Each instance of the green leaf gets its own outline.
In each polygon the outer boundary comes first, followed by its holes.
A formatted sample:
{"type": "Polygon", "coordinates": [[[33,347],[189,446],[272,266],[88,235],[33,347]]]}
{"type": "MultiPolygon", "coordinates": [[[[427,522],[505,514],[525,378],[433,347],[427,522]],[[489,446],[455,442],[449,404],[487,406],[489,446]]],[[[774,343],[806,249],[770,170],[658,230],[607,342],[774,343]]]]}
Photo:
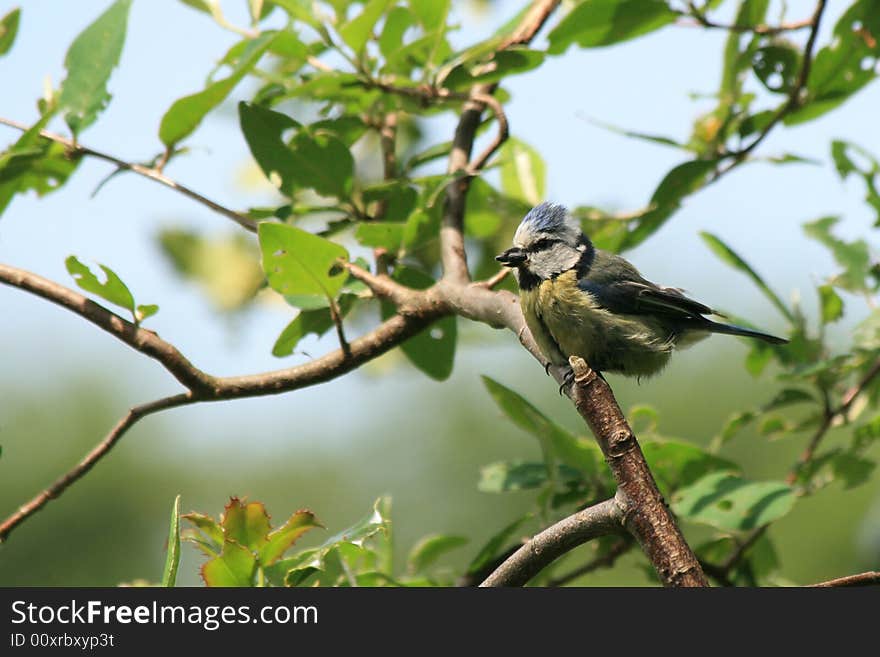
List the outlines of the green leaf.
{"type": "Polygon", "coordinates": [[[532,206],[539,204],[544,198],[546,191],[546,170],[544,162],[538,153],[530,146],[514,138],[510,138],[503,146],[501,152],[502,163],[501,170],[501,187],[506,194],[532,206]]]}
{"type": "Polygon", "coordinates": [[[75,256],[71,255],[65,261],[67,270],[79,287],[129,311],[134,315],[135,305],[133,297],[129,289],[117,275],[110,268],[99,264],[104,273],[106,280],[102,283],[89,267],[81,263],[75,256]]]}
{"type": "Polygon", "coordinates": [[[439,534],[432,534],[421,539],[414,545],[409,554],[407,561],[409,573],[422,573],[440,557],[444,554],[468,543],[469,539],[462,536],[439,534]]]}
{"type": "Polygon", "coordinates": [[[332,560],[335,551],[345,547],[365,548],[367,542],[376,540],[382,535],[387,535],[390,531],[390,519],[387,514],[391,499],[383,497],[375,501],[372,512],[353,525],[327,539],[321,546],[304,550],[286,559],[278,561],[266,568],[266,575],[272,581],[287,586],[297,586],[317,571],[323,570],[327,565],[327,561],[332,560]]]}
{"type": "Polygon", "coordinates": [[[338,260],[349,260],[348,251],[340,245],[293,226],[282,224],[264,222],[259,224],[258,232],[262,255],[263,269],[272,288],[283,295],[313,295],[334,299],[345,284],[347,277],[345,270],[339,266],[338,260]]]}
{"type": "Polygon", "coordinates": [[[371,0],[365,3],[362,13],[340,27],[338,31],[344,42],[357,54],[361,54],[370,38],[374,27],[392,0],[371,0]]]}
{"type": "Polygon", "coordinates": [[[47,113],[33,126],[22,134],[20,138],[0,156],[0,214],[4,211],[16,194],[33,190],[41,197],[61,187],[79,164],[81,157],[69,156],[65,147],[55,142],[43,138],[39,135],[52,117],[52,113],[47,113]]]}
{"type": "Polygon", "coordinates": [[[492,53],[491,63],[482,61],[462,63],[452,68],[446,76],[441,80],[443,87],[454,90],[469,88],[476,84],[487,84],[497,82],[513,75],[533,70],[542,64],[545,56],[543,52],[520,47],[516,47],[492,53]]]}
{"type": "Polygon", "coordinates": [[[254,577],[257,565],[254,553],[236,542],[226,540],[223,545],[222,554],[206,562],[201,569],[201,576],[206,585],[210,587],[250,587],[254,585],[254,577]]]}
{"type": "Polygon", "coordinates": [[[7,13],[0,21],[0,55],[5,55],[11,48],[17,35],[21,12],[20,8],[15,8],[7,13]]]}
{"type": "MultiPolygon", "coordinates": [[[[285,328],[279,336],[272,349],[272,354],[277,357],[282,357],[292,355],[298,342],[308,334],[314,334],[320,337],[332,328],[334,324],[329,307],[323,307],[301,311],[285,328]]],[[[338,305],[341,317],[345,318],[354,305],[357,298],[353,295],[344,294],[340,297],[338,305]]]]}
{"type": "Polygon", "coordinates": [[[855,144],[838,140],[834,140],[832,144],[832,157],[841,179],[845,179],[851,174],[862,178],[866,188],[865,202],[873,208],[877,216],[874,226],[880,226],[880,191],[878,191],[877,180],[880,173],[880,162],[867,150],[855,144]],[[865,163],[861,166],[853,158],[853,154],[865,163]]]}
{"type": "Polygon", "coordinates": [[[662,226],[678,208],[684,198],[703,187],[708,176],[716,167],[718,161],[713,159],[707,160],[699,159],[683,163],[670,170],[656,188],[649,202],[649,208],[639,219],[636,227],[627,234],[620,246],[620,250],[630,249],[640,244],[662,226]]]}
{"type": "Polygon", "coordinates": [[[689,486],[678,491],[673,500],[672,508],[678,514],[692,521],[713,526],[724,531],[737,531],[748,530],[775,521],[786,514],[793,508],[796,498],[793,489],[785,483],[776,481],[750,482],[730,472],[717,472],[706,475],[689,486]]]}
{"type": "Polygon", "coordinates": [[[195,512],[184,514],[180,517],[191,524],[206,537],[208,542],[215,548],[218,553],[221,549],[224,541],[224,533],[222,527],[215,519],[203,514],[195,512]]]}
{"type": "Polygon", "coordinates": [[[508,545],[514,535],[525,522],[531,518],[530,514],[517,519],[492,536],[480,550],[468,566],[466,572],[469,576],[479,573],[498,558],[499,554],[504,547],[508,545]]]}
{"type": "Polygon", "coordinates": [[[359,223],[355,232],[355,237],[361,245],[371,247],[380,247],[386,249],[391,252],[395,252],[400,249],[404,236],[405,224],[393,222],[382,222],[359,223]]]}
{"type": "Polygon", "coordinates": [[[382,32],[378,41],[380,51],[383,56],[387,58],[401,48],[403,44],[403,37],[407,29],[415,23],[415,18],[412,12],[405,7],[398,6],[392,8],[388,13],[385,20],[382,32]]]}
{"type": "Polygon", "coordinates": [[[169,530],[166,560],[163,572],[161,583],[162,587],[174,587],[178,570],[180,555],[180,502],[181,496],[177,494],[172,508],[171,519],[169,530]]]}
{"type": "Polygon", "coordinates": [[[671,441],[648,441],[642,443],[642,450],[661,491],[667,495],[685,486],[689,486],[707,474],[719,470],[737,472],[741,469],[733,462],[706,452],[695,445],[671,441]]]}
{"type": "Polygon", "coordinates": [[[369,186],[362,190],[362,197],[364,204],[368,206],[368,214],[376,216],[380,204],[384,207],[380,219],[387,222],[405,222],[416,206],[418,192],[414,187],[403,181],[392,181],[369,186]]]}
{"type": "Polygon", "coordinates": [[[591,0],[577,5],[549,34],[549,44],[548,53],[553,54],[561,54],[573,43],[578,43],[582,47],[595,47],[604,46],[632,39],[660,28],[675,21],[679,15],[670,9],[663,0],[591,0]]]}
{"type": "Polygon", "coordinates": [[[268,542],[268,537],[271,527],[268,514],[263,504],[259,502],[248,503],[236,497],[232,497],[224,510],[221,523],[226,541],[230,540],[255,552],[259,552],[268,542]]]}
{"type": "Polygon", "coordinates": [[[842,480],[844,485],[844,489],[850,489],[858,486],[868,481],[876,467],[876,463],[849,451],[843,451],[833,457],[830,463],[834,476],[842,480]]]}
{"type": "Polygon", "coordinates": [[[804,224],[804,230],[807,235],[829,248],[838,264],[843,267],[843,271],[831,279],[831,284],[852,292],[871,291],[865,280],[871,271],[872,265],[869,246],[864,240],[857,240],[853,242],[846,242],[832,235],[831,230],[838,221],[838,217],[829,216],[804,224]]]}
{"type": "Polygon", "coordinates": [[[137,323],[140,323],[147,318],[156,314],[159,310],[159,306],[155,304],[141,304],[136,307],[135,316],[137,323]]]}
{"type": "Polygon", "coordinates": [[[819,286],[818,291],[819,294],[822,322],[826,324],[836,321],[843,317],[843,301],[833,288],[828,284],[819,286]]]}
{"type": "Polygon", "coordinates": [[[168,228],[159,233],[158,242],[163,254],[170,262],[176,273],[186,280],[194,282],[207,297],[215,308],[222,312],[231,312],[241,309],[252,300],[263,285],[265,280],[259,259],[260,253],[251,239],[237,233],[218,236],[210,236],[179,228],[168,228]]]}
{"type": "Polygon", "coordinates": [[[765,87],[771,92],[789,94],[796,83],[800,72],[802,56],[800,50],[789,42],[782,40],[775,40],[772,44],[756,49],[752,58],[752,67],[756,75],[765,87]]]}
{"type": "Polygon", "coordinates": [[[277,35],[275,32],[267,32],[256,38],[248,41],[248,45],[231,73],[228,77],[208,85],[204,90],[176,100],[162,118],[159,129],[159,138],[169,149],[192,133],[198,126],[206,115],[226,98],[232,90],[255,66],[277,35]]]}
{"type": "Polygon", "coordinates": [[[240,125],[252,155],[268,180],[277,186],[287,197],[292,195],[297,172],[297,162],[282,138],[284,132],[292,128],[300,128],[301,124],[285,114],[267,109],[258,105],[240,102],[238,106],[240,125]]]}
{"type": "Polygon", "coordinates": [[[93,123],[99,113],[105,108],[111,97],[106,86],[112,72],[118,63],[125,38],[127,20],[131,0],[116,0],[106,11],[77,36],[67,52],[65,59],[67,76],[62,84],[59,100],[60,107],[66,110],[64,119],[75,135],[93,123]]]}
{"type": "Polygon", "coordinates": [[[517,393],[486,376],[481,376],[484,384],[498,406],[512,422],[538,439],[544,453],[545,462],[551,464],[557,460],[590,476],[594,476],[604,472],[601,454],[598,447],[592,442],[576,437],[552,421],[517,393]]]}
{"type": "Polygon", "coordinates": [[[880,13],[875,0],[857,0],[841,16],[835,26],[830,44],[820,49],[814,59],[807,84],[807,97],[800,109],[789,114],[784,121],[790,125],[814,119],[839,106],[866,85],[877,77],[876,65],[877,59],[880,54],[880,43],[876,37],[880,32],[880,13]]]}
{"type": "Polygon", "coordinates": [[[770,301],[790,322],[794,322],[794,317],[792,313],[760,276],[739,255],[718,237],[708,232],[700,232],[701,238],[720,259],[734,268],[748,276],[770,301]]]}
{"type": "Polygon", "coordinates": [[[268,540],[259,551],[259,561],[261,566],[268,566],[279,560],[288,549],[306,532],[316,527],[322,527],[315,517],[313,513],[307,510],[299,510],[289,517],[285,523],[268,534],[268,540]]]}
{"type": "MultiPolygon", "coordinates": [[[[401,349],[413,365],[433,379],[440,381],[447,379],[452,372],[457,341],[457,321],[454,315],[439,320],[402,344],[401,349]]],[[[427,274],[417,269],[404,266],[397,266],[392,276],[394,280],[408,287],[416,289],[425,289],[434,284],[434,279],[427,274]]],[[[394,307],[384,301],[381,308],[382,318],[387,319],[395,313],[394,307]]]]}
{"type": "MultiPolygon", "coordinates": [[[[547,464],[535,462],[506,462],[502,461],[486,465],[481,468],[480,479],[477,485],[478,490],[489,493],[504,493],[512,491],[526,490],[539,488],[550,483],[547,468],[547,464]]],[[[573,488],[585,481],[580,471],[560,463],[555,481],[573,488]]]]}

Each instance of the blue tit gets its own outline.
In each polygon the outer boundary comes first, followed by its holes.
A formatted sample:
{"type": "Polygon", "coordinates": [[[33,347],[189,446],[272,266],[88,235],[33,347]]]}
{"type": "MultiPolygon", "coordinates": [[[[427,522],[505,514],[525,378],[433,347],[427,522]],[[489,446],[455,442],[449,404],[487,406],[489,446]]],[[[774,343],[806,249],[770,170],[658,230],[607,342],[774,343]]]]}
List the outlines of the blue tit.
{"type": "Polygon", "coordinates": [[[614,372],[637,377],[655,375],[667,364],[673,349],[689,346],[713,332],[759,339],[772,344],[785,344],[787,340],[747,328],[709,320],[704,315],[719,314],[708,306],[688,298],[677,288],[659,286],[643,278],[634,266],[622,257],[596,248],[564,206],[545,202],[535,207],[524,217],[513,238],[513,247],[496,257],[497,261],[514,269],[520,290],[520,303],[528,326],[543,354],[553,365],[568,365],[568,356],[580,356],[597,372],[614,372]]]}

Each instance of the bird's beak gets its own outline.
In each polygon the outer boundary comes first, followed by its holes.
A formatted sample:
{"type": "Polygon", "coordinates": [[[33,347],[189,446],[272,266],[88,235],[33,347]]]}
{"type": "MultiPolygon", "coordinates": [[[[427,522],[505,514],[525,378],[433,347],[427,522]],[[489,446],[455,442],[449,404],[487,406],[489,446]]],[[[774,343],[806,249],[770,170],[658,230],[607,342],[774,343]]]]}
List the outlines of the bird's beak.
{"type": "Polygon", "coordinates": [[[518,247],[512,247],[494,258],[497,261],[508,267],[516,267],[527,261],[527,253],[518,247]]]}

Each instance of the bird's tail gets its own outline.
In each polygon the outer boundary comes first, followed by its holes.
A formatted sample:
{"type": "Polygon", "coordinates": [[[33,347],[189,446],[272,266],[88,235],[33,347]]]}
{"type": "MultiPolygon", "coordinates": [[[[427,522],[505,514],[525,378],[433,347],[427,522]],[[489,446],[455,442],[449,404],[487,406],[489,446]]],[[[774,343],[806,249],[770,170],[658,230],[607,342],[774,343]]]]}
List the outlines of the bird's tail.
{"type": "Polygon", "coordinates": [[[787,344],[789,340],[766,333],[737,325],[715,322],[710,320],[706,320],[706,329],[712,332],[759,339],[771,344],[787,344]]]}

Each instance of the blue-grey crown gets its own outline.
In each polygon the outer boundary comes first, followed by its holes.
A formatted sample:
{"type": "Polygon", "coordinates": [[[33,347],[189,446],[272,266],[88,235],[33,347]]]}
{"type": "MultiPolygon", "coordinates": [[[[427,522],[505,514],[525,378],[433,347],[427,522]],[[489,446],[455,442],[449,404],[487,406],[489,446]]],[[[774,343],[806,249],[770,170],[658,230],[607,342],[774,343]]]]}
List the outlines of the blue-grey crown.
{"type": "Polygon", "coordinates": [[[524,218],[522,224],[531,224],[531,230],[538,232],[547,232],[551,233],[562,232],[567,226],[567,222],[568,212],[566,207],[560,204],[549,202],[542,202],[529,211],[524,218]]]}

